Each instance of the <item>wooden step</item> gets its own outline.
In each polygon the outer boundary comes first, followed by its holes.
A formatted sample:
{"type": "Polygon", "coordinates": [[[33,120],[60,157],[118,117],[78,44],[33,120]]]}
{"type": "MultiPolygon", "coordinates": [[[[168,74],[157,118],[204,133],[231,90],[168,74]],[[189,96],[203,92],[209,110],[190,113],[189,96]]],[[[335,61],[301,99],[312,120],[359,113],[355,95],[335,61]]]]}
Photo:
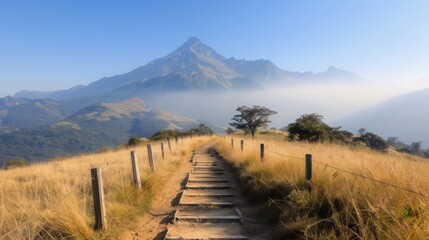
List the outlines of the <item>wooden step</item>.
{"type": "Polygon", "coordinates": [[[228,183],[228,180],[225,178],[208,178],[192,177],[193,178],[188,178],[188,182],[191,183],[228,183]]]}
{"type": "Polygon", "coordinates": [[[208,222],[214,223],[229,222],[242,222],[241,214],[237,209],[233,208],[216,208],[212,209],[202,208],[191,208],[193,209],[176,210],[174,217],[174,224],[185,222],[203,223],[208,222]]]}
{"type": "Polygon", "coordinates": [[[187,189],[189,190],[184,190],[183,193],[184,196],[193,197],[231,197],[237,195],[228,189],[209,189],[201,190],[187,189]]]}
{"type": "Polygon", "coordinates": [[[213,172],[206,171],[196,170],[192,170],[191,172],[191,176],[192,174],[197,175],[226,175],[224,174],[226,173],[217,171],[213,172]]]}
{"type": "Polygon", "coordinates": [[[182,193],[182,195],[179,202],[179,206],[187,206],[212,207],[232,207],[235,205],[230,201],[230,197],[226,197],[206,196],[195,196],[183,195],[182,193]]]}
{"type": "Polygon", "coordinates": [[[209,182],[204,183],[188,182],[187,181],[186,188],[187,189],[226,189],[230,188],[230,185],[227,183],[207,183],[209,182]]]}
{"type": "Polygon", "coordinates": [[[249,240],[244,235],[242,231],[240,223],[185,223],[182,224],[170,226],[167,232],[165,239],[168,240],[249,240]]]}
{"type": "Polygon", "coordinates": [[[210,171],[225,171],[225,169],[224,168],[216,167],[206,167],[200,166],[202,167],[196,166],[192,169],[195,170],[210,171]]]}

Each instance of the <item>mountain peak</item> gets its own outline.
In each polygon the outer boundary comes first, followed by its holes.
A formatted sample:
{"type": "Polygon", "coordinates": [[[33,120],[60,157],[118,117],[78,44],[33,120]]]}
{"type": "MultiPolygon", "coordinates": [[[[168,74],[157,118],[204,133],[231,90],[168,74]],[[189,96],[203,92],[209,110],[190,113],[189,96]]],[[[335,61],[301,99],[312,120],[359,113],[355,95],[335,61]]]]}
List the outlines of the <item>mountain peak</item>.
{"type": "Polygon", "coordinates": [[[209,48],[209,47],[202,43],[201,40],[195,37],[189,37],[187,41],[180,46],[175,52],[180,52],[184,51],[189,50],[197,46],[203,46],[207,48],[209,48]]]}
{"type": "Polygon", "coordinates": [[[192,45],[196,44],[200,44],[202,43],[201,40],[195,37],[189,37],[187,41],[186,40],[185,44],[187,43],[192,45]]]}

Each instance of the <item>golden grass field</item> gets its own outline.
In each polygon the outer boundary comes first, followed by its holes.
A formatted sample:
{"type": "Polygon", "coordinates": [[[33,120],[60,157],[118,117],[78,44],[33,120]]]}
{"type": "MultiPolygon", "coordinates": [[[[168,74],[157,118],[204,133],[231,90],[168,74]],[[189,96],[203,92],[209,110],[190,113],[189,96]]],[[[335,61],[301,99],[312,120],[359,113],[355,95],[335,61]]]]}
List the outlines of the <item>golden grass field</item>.
{"type": "Polygon", "coordinates": [[[172,175],[177,167],[190,157],[192,149],[205,144],[214,139],[209,137],[186,138],[177,145],[172,141],[172,152],[170,153],[165,143],[166,159],[162,161],[159,141],[152,143],[153,152],[156,163],[156,173],[150,176],[146,145],[128,148],[113,149],[94,154],[89,154],[66,158],[15,169],[0,171],[0,239],[114,239],[119,236],[121,229],[134,218],[147,212],[157,188],[162,185],[168,177],[172,175]],[[104,185],[107,217],[109,228],[102,232],[93,231],[94,219],[90,171],[94,167],[101,168],[104,185]],[[136,151],[140,163],[142,183],[142,189],[138,190],[133,186],[130,155],[130,151],[136,151]]]}
{"type": "Polygon", "coordinates": [[[313,162],[313,177],[309,185],[305,180],[305,154],[312,153],[313,160],[421,193],[429,196],[429,161],[420,158],[391,151],[387,153],[379,153],[360,146],[350,147],[341,145],[313,144],[286,141],[283,134],[256,135],[256,140],[241,135],[231,135],[234,139],[234,148],[231,147],[231,136],[218,139],[217,149],[221,156],[234,164],[240,171],[243,179],[250,179],[248,183],[253,192],[269,197],[269,190],[276,192],[270,202],[280,209],[280,225],[277,232],[281,238],[301,239],[429,239],[429,197],[411,193],[342,172],[313,162]],[[265,161],[260,162],[259,143],[265,143],[265,161]],[[240,139],[244,139],[244,152],[240,150],[240,139]]]}

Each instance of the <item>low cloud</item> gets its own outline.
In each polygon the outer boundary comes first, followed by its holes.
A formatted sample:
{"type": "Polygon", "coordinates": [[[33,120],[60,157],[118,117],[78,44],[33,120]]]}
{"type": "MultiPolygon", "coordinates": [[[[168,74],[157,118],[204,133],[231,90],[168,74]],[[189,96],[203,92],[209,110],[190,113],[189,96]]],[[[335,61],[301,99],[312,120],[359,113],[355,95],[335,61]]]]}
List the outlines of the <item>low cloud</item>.
{"type": "Polygon", "coordinates": [[[400,93],[400,88],[390,88],[380,85],[339,84],[323,85],[306,85],[258,90],[241,91],[213,92],[198,91],[167,93],[159,96],[154,100],[147,103],[152,107],[165,109],[176,114],[201,120],[208,121],[219,126],[227,127],[232,116],[236,113],[235,110],[238,106],[245,105],[249,106],[258,105],[267,107],[278,112],[278,114],[272,117],[272,126],[277,127],[285,126],[290,123],[303,114],[316,112],[323,115],[326,121],[330,122],[364,109],[400,93]]]}

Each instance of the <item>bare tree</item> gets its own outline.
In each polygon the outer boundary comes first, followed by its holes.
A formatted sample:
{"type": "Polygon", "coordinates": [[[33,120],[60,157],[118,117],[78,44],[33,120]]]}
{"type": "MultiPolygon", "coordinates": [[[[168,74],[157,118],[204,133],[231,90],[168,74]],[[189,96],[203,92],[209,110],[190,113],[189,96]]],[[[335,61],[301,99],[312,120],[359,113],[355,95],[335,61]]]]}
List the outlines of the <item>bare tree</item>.
{"type": "Polygon", "coordinates": [[[237,129],[248,131],[252,134],[252,138],[254,138],[255,132],[259,128],[267,127],[270,122],[269,117],[270,116],[278,113],[263,106],[257,106],[249,107],[245,106],[241,106],[236,109],[239,113],[239,114],[232,116],[234,117],[230,120],[234,121],[229,125],[237,129]]]}

